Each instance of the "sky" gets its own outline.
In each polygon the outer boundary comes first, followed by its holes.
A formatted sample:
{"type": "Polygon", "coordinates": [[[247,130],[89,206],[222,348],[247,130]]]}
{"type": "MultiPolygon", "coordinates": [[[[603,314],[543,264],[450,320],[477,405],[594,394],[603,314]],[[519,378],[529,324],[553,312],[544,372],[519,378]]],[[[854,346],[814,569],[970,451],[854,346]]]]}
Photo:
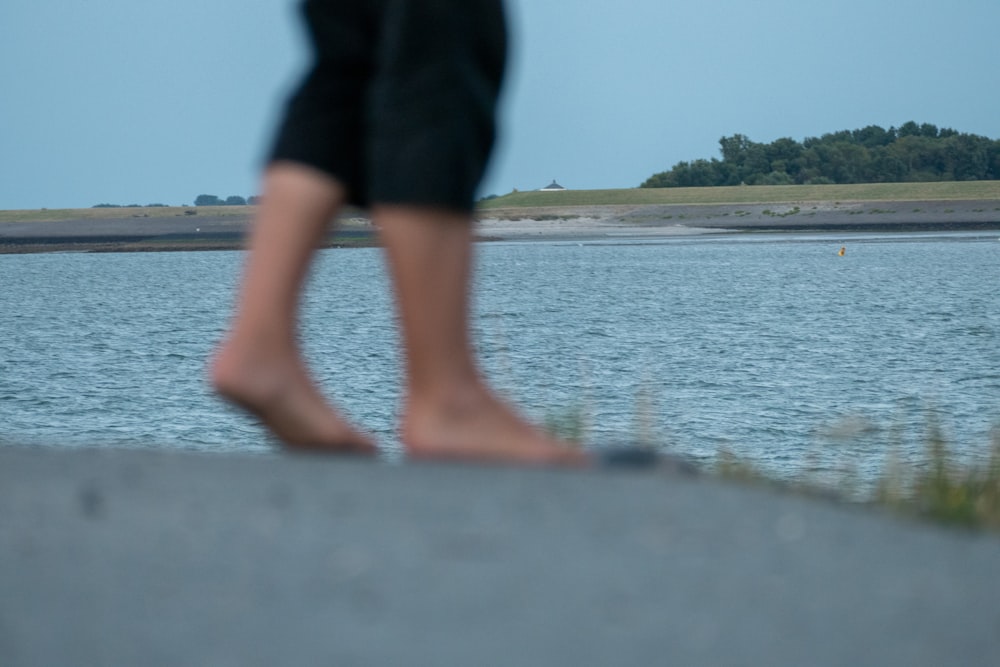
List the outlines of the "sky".
{"type": "MultiPolygon", "coordinates": [[[[480,195],[541,188],[554,179],[570,189],[629,188],[683,160],[719,157],[718,138],[739,133],[761,143],[788,136],[797,139],[875,124],[888,128],[912,120],[1000,139],[1000,70],[997,66],[996,28],[1000,23],[1000,3],[995,0],[840,0],[696,0],[508,0],[511,54],[500,115],[500,138],[480,195]]],[[[295,0],[1,0],[0,5],[0,209],[79,208],[100,203],[190,205],[198,194],[250,196],[257,193],[261,163],[284,100],[309,60],[295,0]]]]}

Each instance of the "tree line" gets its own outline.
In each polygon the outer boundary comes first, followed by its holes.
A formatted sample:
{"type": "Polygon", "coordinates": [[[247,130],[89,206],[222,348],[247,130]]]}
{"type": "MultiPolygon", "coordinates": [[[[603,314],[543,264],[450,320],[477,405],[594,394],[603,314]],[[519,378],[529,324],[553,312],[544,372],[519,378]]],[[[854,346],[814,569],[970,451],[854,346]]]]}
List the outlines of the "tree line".
{"type": "Polygon", "coordinates": [[[897,128],[885,129],[876,125],[854,130],[845,130],[808,138],[800,142],[790,138],[781,138],[769,143],[754,142],[744,135],[737,134],[719,139],[722,159],[682,161],[669,170],[652,175],[639,187],[685,187],[739,185],[840,184],[897,182],[1000,180],[1000,141],[924,123],[910,121],[897,128]]]}
{"type": "Polygon", "coordinates": [[[215,195],[205,194],[199,194],[194,201],[195,206],[251,205],[255,205],[259,203],[260,197],[256,196],[252,196],[248,198],[236,195],[231,195],[224,199],[215,195]]]}
{"type": "MultiPolygon", "coordinates": [[[[252,196],[247,198],[237,195],[233,195],[229,196],[224,199],[218,196],[209,194],[200,194],[194,199],[194,206],[231,206],[254,205],[260,204],[260,196],[252,196]]],[[[132,204],[124,205],[108,203],[100,203],[92,206],[92,208],[132,208],[141,207],[141,204],[132,204]]],[[[166,204],[158,203],[145,204],[145,207],[166,207],[166,204]]]]}

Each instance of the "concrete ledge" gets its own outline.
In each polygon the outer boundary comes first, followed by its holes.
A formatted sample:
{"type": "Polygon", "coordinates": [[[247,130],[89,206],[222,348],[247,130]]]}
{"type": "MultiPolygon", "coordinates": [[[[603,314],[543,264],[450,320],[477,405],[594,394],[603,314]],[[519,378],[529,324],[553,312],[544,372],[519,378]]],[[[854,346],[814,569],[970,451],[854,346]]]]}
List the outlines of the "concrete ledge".
{"type": "Polygon", "coordinates": [[[876,513],[709,480],[638,472],[566,472],[447,465],[370,463],[330,458],[0,446],[0,664],[10,667],[45,665],[796,665],[1000,665],[1000,539],[896,520],[876,513]]]}

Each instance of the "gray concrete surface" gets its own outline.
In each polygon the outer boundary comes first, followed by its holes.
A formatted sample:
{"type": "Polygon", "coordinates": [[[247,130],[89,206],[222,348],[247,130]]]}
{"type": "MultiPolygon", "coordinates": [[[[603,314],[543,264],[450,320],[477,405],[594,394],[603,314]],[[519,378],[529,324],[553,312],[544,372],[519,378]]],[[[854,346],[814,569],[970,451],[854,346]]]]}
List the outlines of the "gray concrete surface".
{"type": "Polygon", "coordinates": [[[447,465],[370,463],[329,458],[0,446],[0,664],[9,667],[49,665],[436,665],[702,665],[890,666],[1000,665],[1000,539],[900,520],[874,512],[701,478],[645,472],[567,472],[447,465]]]}

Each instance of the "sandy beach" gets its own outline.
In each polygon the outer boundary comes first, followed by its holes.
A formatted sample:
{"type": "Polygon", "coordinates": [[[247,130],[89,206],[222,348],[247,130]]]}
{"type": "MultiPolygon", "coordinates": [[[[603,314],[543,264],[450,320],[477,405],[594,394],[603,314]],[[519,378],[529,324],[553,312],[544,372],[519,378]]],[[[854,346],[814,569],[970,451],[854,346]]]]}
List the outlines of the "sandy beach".
{"type": "Polygon", "coordinates": [[[1000,229],[1000,201],[971,200],[967,201],[918,201],[796,202],[779,204],[587,206],[491,209],[479,219],[479,234],[486,239],[515,240],[562,240],[606,238],[648,238],[741,232],[824,231],[886,232],[891,231],[970,231],[1000,229]]]}
{"type": "MultiPolygon", "coordinates": [[[[793,202],[778,204],[717,204],[562,206],[494,208],[478,212],[477,237],[482,241],[520,241],[644,239],[740,232],[815,231],[884,232],[1000,230],[1000,200],[793,202]]],[[[221,214],[208,209],[137,209],[131,216],[88,210],[47,220],[36,211],[10,214],[0,224],[0,254],[43,252],[122,252],[241,249],[254,214],[253,206],[238,211],[221,214]]],[[[342,219],[337,232],[328,238],[327,247],[377,245],[373,226],[362,216],[354,212],[342,219]]]]}

